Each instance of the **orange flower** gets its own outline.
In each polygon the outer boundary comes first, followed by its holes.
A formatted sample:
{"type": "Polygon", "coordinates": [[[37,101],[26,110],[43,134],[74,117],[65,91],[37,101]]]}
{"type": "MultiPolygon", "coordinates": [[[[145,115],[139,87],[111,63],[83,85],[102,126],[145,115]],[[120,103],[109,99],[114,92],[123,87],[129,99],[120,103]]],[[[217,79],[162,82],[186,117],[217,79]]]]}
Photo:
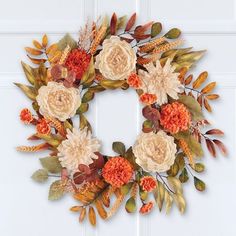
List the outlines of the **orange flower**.
{"type": "Polygon", "coordinates": [[[161,108],[160,119],[160,123],[164,128],[166,130],[173,134],[177,133],[180,131],[184,131],[188,129],[191,121],[191,117],[190,113],[184,104],[177,102],[173,102],[173,103],[165,105],[161,108]]]}
{"type": "Polygon", "coordinates": [[[36,126],[37,133],[42,134],[49,134],[51,131],[50,125],[49,127],[47,120],[46,122],[46,119],[41,119],[37,125],[36,126]]]}
{"type": "Polygon", "coordinates": [[[142,177],[140,181],[140,185],[144,191],[150,192],[154,190],[156,188],[157,184],[156,180],[151,176],[145,176],[143,177],[142,177]]]}
{"type": "Polygon", "coordinates": [[[21,121],[25,123],[25,124],[29,124],[33,121],[33,117],[32,114],[29,109],[26,108],[24,109],[20,112],[20,117],[21,121]]]}
{"type": "Polygon", "coordinates": [[[157,98],[158,97],[154,94],[143,93],[140,97],[140,101],[143,103],[146,103],[144,104],[150,105],[156,102],[157,98]]]}
{"type": "Polygon", "coordinates": [[[69,54],[66,60],[65,65],[68,70],[71,70],[75,72],[76,74],[76,79],[80,80],[87,69],[89,65],[91,57],[92,56],[85,51],[86,50],[75,48],[77,49],[73,49],[69,54]]]}
{"type": "Polygon", "coordinates": [[[133,174],[133,170],[131,164],[125,158],[121,157],[111,157],[106,163],[102,170],[102,175],[106,182],[107,182],[113,186],[118,188],[127,183],[128,183],[131,178],[133,174]]]}
{"type": "Polygon", "coordinates": [[[140,88],[140,87],[142,84],[141,80],[137,74],[135,73],[133,73],[128,77],[127,82],[130,86],[137,89],[140,88]]]}
{"type": "Polygon", "coordinates": [[[153,202],[150,201],[150,202],[143,204],[139,211],[141,214],[148,214],[152,209],[154,205],[153,202]]]}

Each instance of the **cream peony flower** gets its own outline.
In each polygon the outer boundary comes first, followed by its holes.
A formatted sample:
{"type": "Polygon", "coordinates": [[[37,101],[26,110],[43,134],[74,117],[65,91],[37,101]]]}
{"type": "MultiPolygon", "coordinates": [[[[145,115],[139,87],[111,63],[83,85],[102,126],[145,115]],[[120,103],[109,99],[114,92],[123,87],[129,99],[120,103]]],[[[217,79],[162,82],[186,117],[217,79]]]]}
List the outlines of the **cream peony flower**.
{"type": "Polygon", "coordinates": [[[175,155],[177,151],[176,146],[174,142],[174,138],[168,135],[163,131],[159,131],[157,134],[152,132],[148,133],[141,133],[138,138],[133,148],[133,152],[136,158],[136,163],[143,168],[146,172],[164,172],[168,170],[173,164],[175,160],[175,155]]]}
{"type": "Polygon", "coordinates": [[[61,83],[53,82],[49,82],[46,86],[42,86],[38,91],[38,95],[36,99],[40,108],[40,113],[45,116],[50,116],[59,119],[60,121],[64,121],[69,118],[73,117],[76,113],[76,111],[79,107],[81,103],[81,99],[80,94],[78,89],[74,88],[67,88],[61,83]]]}
{"type": "Polygon", "coordinates": [[[122,80],[127,78],[130,74],[132,72],[135,70],[136,62],[136,54],[130,44],[125,41],[121,41],[119,37],[117,36],[112,36],[108,39],[105,39],[103,43],[103,48],[102,50],[96,58],[95,67],[95,68],[99,70],[106,79],[117,80],[122,80]]]}
{"type": "Polygon", "coordinates": [[[174,99],[178,99],[178,93],[180,93],[181,92],[183,87],[180,82],[178,78],[179,73],[174,73],[175,67],[171,65],[171,61],[172,60],[168,59],[164,67],[162,67],[159,60],[156,61],[156,66],[152,63],[145,65],[146,70],[148,71],[140,70],[138,71],[139,76],[143,82],[143,84],[142,88],[145,93],[154,94],[157,96],[157,102],[160,106],[161,105],[168,102],[168,98],[167,95],[168,95],[174,99]]]}
{"type": "Polygon", "coordinates": [[[93,161],[93,159],[97,159],[99,157],[94,153],[100,150],[100,143],[98,139],[94,138],[92,138],[91,132],[87,130],[87,128],[80,130],[73,128],[73,131],[68,130],[67,133],[67,139],[63,141],[62,142],[58,147],[59,155],[59,159],[61,163],[62,166],[73,172],[74,171],[78,169],[79,164],[90,165],[93,161]]]}

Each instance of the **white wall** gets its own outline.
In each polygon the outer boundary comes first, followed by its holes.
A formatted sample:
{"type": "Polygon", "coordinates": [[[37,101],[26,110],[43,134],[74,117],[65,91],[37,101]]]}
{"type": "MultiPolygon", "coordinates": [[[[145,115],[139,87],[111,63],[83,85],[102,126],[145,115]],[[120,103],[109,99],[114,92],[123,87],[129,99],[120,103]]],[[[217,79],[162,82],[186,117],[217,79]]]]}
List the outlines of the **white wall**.
{"type": "MultiPolygon", "coordinates": [[[[177,1],[165,0],[73,0],[42,0],[38,1],[26,0],[0,0],[0,132],[0,167],[0,235],[7,236],[32,236],[55,235],[106,236],[111,235],[149,236],[162,235],[169,236],[173,235],[236,236],[235,220],[236,200],[235,184],[236,180],[235,138],[236,130],[235,124],[236,120],[236,68],[235,64],[236,46],[236,7],[235,0],[216,1],[212,0],[181,0],[177,1]],[[125,14],[129,15],[136,11],[139,17],[139,22],[144,22],[150,20],[157,20],[162,22],[166,30],[173,26],[181,28],[187,45],[191,45],[198,49],[208,49],[208,53],[195,70],[195,74],[201,71],[208,70],[212,81],[218,81],[218,88],[217,92],[221,94],[221,100],[215,103],[213,115],[208,115],[209,119],[216,127],[225,130],[226,136],[224,140],[228,147],[230,155],[226,158],[220,156],[213,160],[206,151],[205,160],[207,171],[202,177],[208,185],[206,193],[198,193],[191,184],[187,184],[185,191],[187,198],[188,206],[186,214],[181,217],[175,208],[168,217],[156,210],[149,216],[129,215],[121,208],[117,215],[107,222],[100,221],[96,229],[92,229],[89,224],[79,225],[77,217],[67,210],[75,202],[69,197],[57,202],[47,202],[48,185],[37,185],[30,178],[32,172],[40,167],[38,158],[47,154],[28,155],[17,153],[14,148],[18,145],[27,144],[26,138],[33,131],[19,123],[18,115],[20,110],[25,107],[29,107],[30,103],[17,88],[12,85],[13,81],[23,82],[24,78],[20,64],[20,60],[27,60],[23,48],[31,43],[32,39],[40,39],[43,33],[47,33],[52,42],[58,39],[66,32],[76,35],[79,28],[89,16],[94,18],[105,13],[110,14],[114,11],[121,15],[125,14]]],[[[95,129],[95,133],[104,143],[104,151],[111,154],[111,142],[117,140],[124,141],[128,146],[132,144],[141,127],[140,118],[140,110],[136,95],[132,91],[126,92],[116,91],[98,95],[95,100],[88,115],[95,129]]]]}

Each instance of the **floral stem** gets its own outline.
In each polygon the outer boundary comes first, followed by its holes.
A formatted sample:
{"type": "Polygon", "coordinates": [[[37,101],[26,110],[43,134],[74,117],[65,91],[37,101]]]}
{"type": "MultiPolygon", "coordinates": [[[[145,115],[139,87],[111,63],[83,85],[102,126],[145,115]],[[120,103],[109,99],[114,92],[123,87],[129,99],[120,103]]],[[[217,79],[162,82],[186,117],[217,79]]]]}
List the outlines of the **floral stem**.
{"type": "Polygon", "coordinates": [[[164,180],[163,177],[165,176],[160,175],[157,171],[156,174],[157,176],[155,177],[158,179],[157,177],[159,176],[159,177],[162,181],[167,190],[174,194],[176,193],[172,190],[170,188],[164,180]]]}

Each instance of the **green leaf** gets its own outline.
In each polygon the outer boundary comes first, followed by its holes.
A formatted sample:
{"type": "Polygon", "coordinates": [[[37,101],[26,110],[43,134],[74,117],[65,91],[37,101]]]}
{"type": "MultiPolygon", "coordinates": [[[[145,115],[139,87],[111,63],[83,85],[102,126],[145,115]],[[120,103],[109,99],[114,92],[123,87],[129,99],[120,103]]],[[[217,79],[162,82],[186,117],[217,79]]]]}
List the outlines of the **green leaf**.
{"type": "Polygon", "coordinates": [[[34,72],[35,74],[35,68],[33,68],[22,61],[21,64],[23,69],[26,76],[26,77],[31,84],[34,85],[35,81],[35,77],[34,72]]]}
{"type": "Polygon", "coordinates": [[[132,197],[128,199],[125,205],[125,208],[128,213],[132,213],[136,211],[136,202],[134,198],[132,197]]]}
{"type": "Polygon", "coordinates": [[[52,134],[49,134],[49,135],[37,133],[36,135],[35,133],[35,136],[44,140],[49,144],[55,147],[59,146],[62,140],[61,140],[60,136],[52,134]]]}
{"type": "Polygon", "coordinates": [[[153,24],[151,30],[151,37],[154,38],[155,37],[161,32],[162,28],[162,24],[159,22],[157,22],[153,24]]]}
{"type": "Polygon", "coordinates": [[[179,37],[181,33],[181,32],[178,28],[174,28],[172,29],[165,34],[164,36],[169,39],[175,39],[179,37]]]}
{"type": "Polygon", "coordinates": [[[48,199],[53,201],[56,200],[60,199],[64,194],[65,186],[64,182],[62,180],[58,180],[54,182],[53,182],[50,187],[48,199]]]}
{"type": "Polygon", "coordinates": [[[94,98],[94,92],[92,92],[89,90],[83,95],[82,99],[82,103],[86,103],[90,101],[94,98]]]}
{"type": "Polygon", "coordinates": [[[34,101],[36,100],[37,93],[34,87],[18,83],[14,83],[15,85],[21,89],[28,98],[34,101]]]}
{"type": "Polygon", "coordinates": [[[130,163],[132,166],[134,170],[138,170],[140,167],[136,162],[135,160],[136,158],[133,152],[132,147],[129,147],[124,156],[130,163]]]}
{"type": "Polygon", "coordinates": [[[173,194],[173,198],[178,208],[182,215],[185,211],[186,207],[186,203],[185,199],[182,194],[173,194]]]}
{"type": "Polygon", "coordinates": [[[164,199],[166,206],[166,214],[168,214],[169,213],[173,203],[173,198],[169,193],[167,190],[165,192],[164,199]]]}
{"type": "Polygon", "coordinates": [[[204,191],[206,187],[204,182],[203,181],[196,177],[194,177],[194,182],[195,188],[199,191],[204,191]]]}
{"type": "Polygon", "coordinates": [[[179,171],[179,167],[177,163],[175,161],[174,163],[167,172],[168,175],[173,177],[177,175],[179,171]]]}
{"type": "Polygon", "coordinates": [[[163,184],[159,181],[158,182],[156,189],[155,188],[153,192],[154,196],[154,197],[160,211],[162,210],[163,203],[165,194],[165,188],[163,184]]]}
{"type": "Polygon", "coordinates": [[[31,177],[34,181],[41,183],[45,182],[48,178],[48,174],[47,170],[43,169],[40,169],[36,171],[36,173],[35,171],[31,177]]]}
{"type": "Polygon", "coordinates": [[[77,48],[77,46],[78,46],[76,41],[72,38],[70,34],[67,33],[58,43],[58,49],[62,51],[66,48],[67,45],[69,45],[71,49],[77,48]]]}
{"type": "Polygon", "coordinates": [[[122,156],[126,155],[125,154],[126,149],[124,144],[121,142],[113,142],[112,147],[113,151],[121,155],[122,156]]]}
{"type": "Polygon", "coordinates": [[[121,187],[121,191],[122,195],[127,195],[129,192],[133,184],[134,183],[127,183],[129,184],[124,185],[121,187]]]}
{"type": "Polygon", "coordinates": [[[112,80],[104,79],[100,81],[100,85],[105,88],[108,89],[113,89],[122,88],[127,85],[126,81],[124,80],[112,80]]]}
{"type": "Polygon", "coordinates": [[[92,84],[95,77],[95,75],[94,60],[92,56],[90,62],[90,63],[87,70],[86,71],[83,75],[81,79],[80,84],[83,85],[83,88],[89,87],[92,84]]]}
{"type": "Polygon", "coordinates": [[[178,166],[180,171],[184,168],[185,164],[185,160],[184,159],[185,155],[182,151],[181,153],[178,153],[176,157],[175,162],[176,162],[178,166]]]}
{"type": "Polygon", "coordinates": [[[205,168],[204,164],[201,163],[197,163],[193,166],[191,166],[192,169],[199,173],[203,172],[205,169],[205,168]]]}
{"type": "Polygon", "coordinates": [[[204,118],[200,104],[197,101],[197,100],[190,96],[184,95],[180,95],[178,100],[179,102],[184,104],[188,109],[192,115],[193,120],[195,121],[199,121],[203,119],[204,118]]]}
{"type": "Polygon", "coordinates": [[[58,158],[59,157],[44,157],[46,158],[41,158],[40,161],[43,167],[49,171],[51,173],[60,173],[62,169],[62,167],[58,158]]]}
{"type": "Polygon", "coordinates": [[[185,167],[179,177],[179,181],[180,179],[181,183],[184,183],[188,181],[189,179],[188,173],[185,167]]]}
{"type": "Polygon", "coordinates": [[[178,178],[169,176],[167,178],[169,184],[176,194],[183,194],[183,191],[182,184],[178,178]]]}
{"type": "Polygon", "coordinates": [[[82,113],[79,114],[80,120],[80,127],[79,125],[80,129],[84,129],[86,126],[90,132],[92,129],[92,128],[89,122],[86,118],[82,113]]]}
{"type": "Polygon", "coordinates": [[[87,112],[89,107],[89,104],[87,103],[81,103],[80,107],[77,109],[76,114],[83,113],[87,112]]]}
{"type": "Polygon", "coordinates": [[[146,201],[148,197],[148,192],[144,191],[143,191],[141,188],[139,192],[140,198],[141,200],[146,201]]]}
{"type": "Polygon", "coordinates": [[[125,15],[123,16],[118,18],[117,26],[117,30],[119,30],[125,27],[127,19],[127,16],[125,15]]]}
{"type": "Polygon", "coordinates": [[[153,131],[153,122],[149,120],[145,120],[143,123],[142,127],[142,131],[145,133],[147,133],[153,131]]]}

